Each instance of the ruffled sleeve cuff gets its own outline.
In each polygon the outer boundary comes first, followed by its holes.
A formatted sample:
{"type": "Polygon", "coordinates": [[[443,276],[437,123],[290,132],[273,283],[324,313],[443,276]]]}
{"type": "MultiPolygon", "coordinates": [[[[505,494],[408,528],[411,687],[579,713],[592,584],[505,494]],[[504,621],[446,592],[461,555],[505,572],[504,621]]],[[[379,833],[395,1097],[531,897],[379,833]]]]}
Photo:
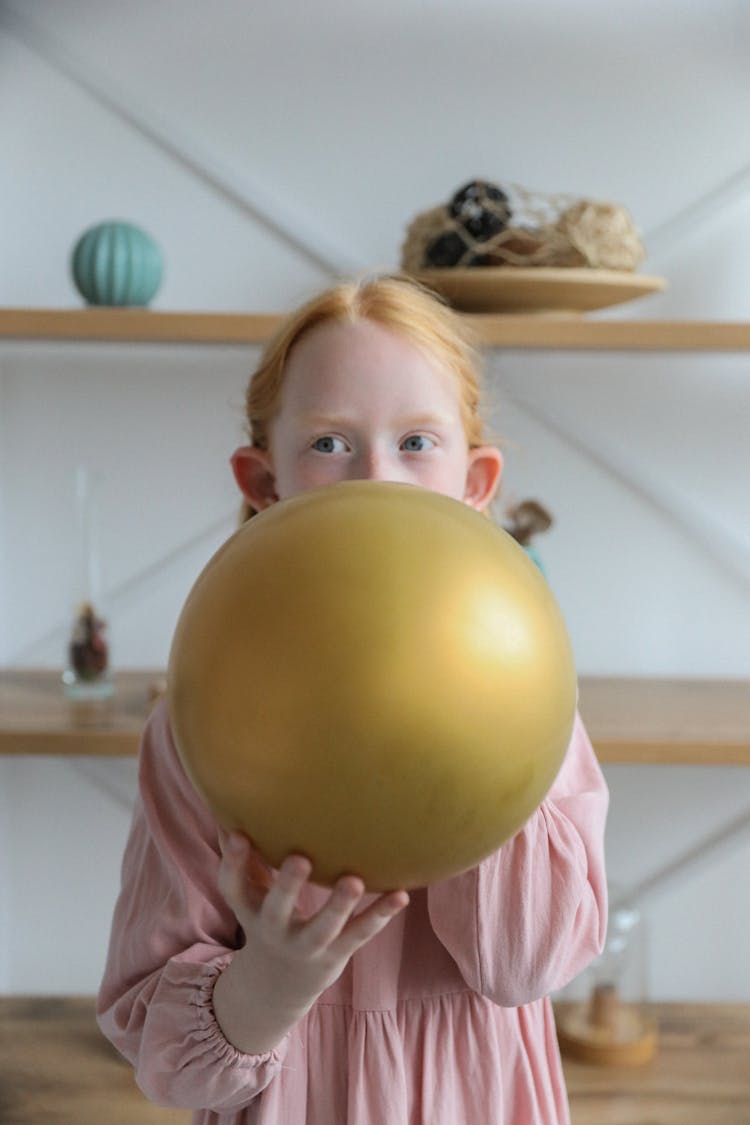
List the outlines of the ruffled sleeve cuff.
{"type": "Polygon", "coordinates": [[[146,1096],[158,1104],[190,1109],[207,1109],[216,1112],[236,1111],[245,1107],[269,1085],[282,1068],[290,1037],[288,1033],[273,1050],[257,1055],[241,1053],[225,1037],[217,1021],[213,1006],[213,989],[219,975],[232,959],[230,954],[199,965],[175,959],[166,967],[150,1004],[137,1065],[137,1081],[146,1096]]]}

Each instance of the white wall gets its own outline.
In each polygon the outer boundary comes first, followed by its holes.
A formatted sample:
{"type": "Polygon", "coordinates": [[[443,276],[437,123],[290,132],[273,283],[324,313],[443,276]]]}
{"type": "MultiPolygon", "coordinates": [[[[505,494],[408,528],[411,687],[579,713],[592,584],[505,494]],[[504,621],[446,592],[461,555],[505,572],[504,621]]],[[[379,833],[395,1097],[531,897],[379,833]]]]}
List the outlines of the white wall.
{"type": "MultiPolygon", "coordinates": [[[[75,237],[90,223],[115,215],[139,222],[159,238],[168,268],[155,308],[282,310],[326,281],[326,267],[303,247],[329,250],[337,232],[347,232],[330,256],[375,266],[396,265],[404,221],[478,171],[503,178],[497,132],[462,148],[460,124],[426,102],[403,104],[424,122],[394,158],[375,97],[358,97],[334,127],[327,118],[318,150],[312,140],[314,91],[300,88],[306,111],[300,124],[290,111],[266,139],[262,126],[263,74],[248,67],[246,90],[249,143],[230,149],[242,121],[236,98],[239,69],[228,69],[234,95],[218,137],[210,131],[210,98],[191,114],[190,82],[183,78],[181,103],[166,58],[140,82],[128,72],[130,21],[120,50],[102,55],[101,6],[67,3],[67,42],[99,73],[109,67],[113,87],[161,124],[174,121],[194,152],[233,156],[223,178],[255,195],[263,168],[265,202],[278,197],[286,224],[302,233],[298,249],[176,160],[59,72],[0,22],[0,130],[14,163],[2,186],[5,220],[0,305],[77,305],[66,262],[75,237]],[[348,144],[359,146],[370,121],[367,183],[361,184],[345,158],[348,144]],[[360,191],[365,211],[336,210],[347,175],[351,191],[360,191]],[[435,145],[444,137],[447,181],[435,186],[435,145]],[[298,192],[302,175],[309,175],[314,208],[298,192]],[[328,182],[335,203],[324,211],[328,182]]],[[[750,356],[523,353],[491,356],[486,398],[508,460],[503,502],[536,495],[555,513],[556,528],[538,544],[569,623],[581,673],[750,676],[750,452],[750,356]]],[[[252,348],[13,344],[0,347],[0,661],[57,666],[61,659],[76,580],[74,473],[83,461],[99,479],[99,534],[115,665],[163,665],[177,612],[200,566],[233,525],[237,505],[226,459],[242,434],[242,393],[256,354],[252,348]]],[[[134,762],[0,759],[0,990],[8,992],[91,992],[97,988],[134,787],[134,762]]],[[[651,984],[654,995],[669,998],[750,999],[747,832],[739,832],[707,860],[670,878],[643,901],[651,932],[651,984]]],[[[750,788],[743,769],[608,767],[612,798],[608,835],[610,876],[637,885],[748,811],[750,788]]],[[[648,266],[669,276],[670,290],[617,315],[750,318],[750,197],[738,188],[661,243],[660,257],[648,266]]],[[[529,169],[566,189],[594,174],[592,151],[609,151],[606,121],[577,158],[562,138],[545,137],[544,168],[532,140],[538,105],[518,97],[512,113],[527,116],[528,149],[515,137],[516,181],[529,169]]],[[[599,171],[601,190],[614,199],[646,198],[615,160],[610,182],[599,171]]],[[[717,34],[693,60],[712,74],[721,46],[717,34]]],[[[332,107],[336,74],[331,69],[318,74],[320,103],[332,107]]],[[[29,7],[54,30],[61,8],[37,2],[29,7]]],[[[732,169],[720,134],[714,167],[719,180],[732,169]]],[[[698,160],[695,183],[708,190],[706,160],[698,160]]],[[[406,82],[403,58],[391,77],[397,92],[406,82]]],[[[678,208],[687,202],[683,175],[675,195],[678,208]]],[[[663,208],[650,216],[656,225],[670,218],[663,208]]],[[[196,8],[190,7],[195,35],[202,33],[196,8]]],[[[136,3],[131,20],[146,18],[136,3]]]]}

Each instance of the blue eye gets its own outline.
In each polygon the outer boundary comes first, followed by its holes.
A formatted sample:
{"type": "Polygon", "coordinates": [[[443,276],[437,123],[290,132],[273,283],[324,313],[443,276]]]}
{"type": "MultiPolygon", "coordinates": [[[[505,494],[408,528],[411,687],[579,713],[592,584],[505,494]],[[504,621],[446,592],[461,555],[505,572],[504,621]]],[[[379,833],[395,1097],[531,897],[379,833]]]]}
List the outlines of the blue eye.
{"type": "Polygon", "coordinates": [[[312,448],[318,452],[329,454],[341,452],[345,451],[346,445],[342,439],[331,435],[324,435],[315,440],[312,444],[312,448]]]}
{"type": "Polygon", "coordinates": [[[402,443],[402,448],[408,452],[423,452],[435,447],[435,441],[423,434],[414,434],[406,438],[402,443]]]}

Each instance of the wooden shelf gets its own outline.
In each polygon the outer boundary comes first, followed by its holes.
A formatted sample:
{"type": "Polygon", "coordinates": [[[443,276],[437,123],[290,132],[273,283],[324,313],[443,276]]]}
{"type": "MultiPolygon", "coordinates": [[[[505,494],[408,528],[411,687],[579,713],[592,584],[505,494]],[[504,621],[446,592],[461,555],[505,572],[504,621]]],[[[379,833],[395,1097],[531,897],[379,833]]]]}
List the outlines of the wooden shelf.
{"type": "MultiPolygon", "coordinates": [[[[746,1063],[750,1040],[750,1004],[658,1004],[653,1009],[660,1033],[657,1057],[646,1066],[631,1069],[589,1066],[563,1059],[573,1125],[683,1125],[687,1122],[703,1125],[738,1125],[750,1121],[750,1071],[746,1063]]],[[[107,1121],[109,1125],[189,1125],[189,1111],[161,1109],[147,1102],[136,1086],[131,1068],[102,1037],[96,1026],[93,997],[34,997],[0,997],[0,1037],[5,1048],[0,1059],[0,1082],[6,1119],[18,1125],[34,1125],[41,1121],[92,1122],[107,1121]]]]}
{"type": "Polygon", "coordinates": [[[556,319],[551,316],[516,316],[479,318],[474,316],[466,318],[475,325],[480,340],[485,346],[511,349],[613,351],[683,351],[687,352],[750,351],[750,324],[736,322],[640,321],[590,320],[583,317],[556,319]]]}
{"type": "Polygon", "coordinates": [[[21,340],[84,341],[148,343],[256,344],[265,342],[283,318],[275,314],[241,314],[198,312],[159,312],[136,308],[101,308],[71,309],[32,309],[10,308],[0,309],[0,338],[21,340]]]}
{"type": "MultiPolygon", "coordinates": [[[[750,765],[750,681],[643,679],[582,677],[580,681],[580,709],[600,760],[605,763],[750,765]]],[[[115,697],[102,703],[75,703],[64,697],[58,672],[27,669],[0,669],[0,754],[124,756],[137,754],[140,733],[158,687],[163,685],[163,671],[155,670],[121,672],[117,675],[115,697]]]]}
{"type": "Polygon", "coordinates": [[[0,754],[111,756],[131,756],[137,754],[140,737],[146,717],[164,677],[161,671],[122,671],[115,678],[115,695],[108,700],[93,702],[73,701],[64,696],[60,673],[51,670],[1,669],[0,674],[0,754]]]}
{"type": "MultiPolygon", "coordinates": [[[[159,311],[102,307],[61,309],[21,308],[0,308],[0,340],[34,340],[229,345],[264,344],[283,318],[280,314],[159,311]]],[[[750,323],[640,320],[636,321],[592,319],[582,316],[528,315],[465,315],[484,346],[513,349],[663,351],[750,351],[750,323]]]]}
{"type": "Polygon", "coordinates": [[[579,704],[581,713],[600,760],[608,763],[750,765],[750,680],[581,677],[579,683],[579,704]]]}

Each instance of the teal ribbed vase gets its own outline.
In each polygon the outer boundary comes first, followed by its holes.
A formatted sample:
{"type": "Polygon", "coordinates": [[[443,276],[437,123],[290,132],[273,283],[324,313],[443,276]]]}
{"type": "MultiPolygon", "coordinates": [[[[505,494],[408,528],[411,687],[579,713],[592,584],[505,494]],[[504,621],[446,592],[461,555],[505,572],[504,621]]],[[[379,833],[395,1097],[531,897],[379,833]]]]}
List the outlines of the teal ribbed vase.
{"type": "Polygon", "coordinates": [[[146,306],[157,292],[162,279],[163,266],[161,253],[157,245],[147,233],[130,223],[113,221],[99,224],[85,231],[74,246],[71,258],[71,271],[76,288],[89,304],[112,306],[146,306]]]}

